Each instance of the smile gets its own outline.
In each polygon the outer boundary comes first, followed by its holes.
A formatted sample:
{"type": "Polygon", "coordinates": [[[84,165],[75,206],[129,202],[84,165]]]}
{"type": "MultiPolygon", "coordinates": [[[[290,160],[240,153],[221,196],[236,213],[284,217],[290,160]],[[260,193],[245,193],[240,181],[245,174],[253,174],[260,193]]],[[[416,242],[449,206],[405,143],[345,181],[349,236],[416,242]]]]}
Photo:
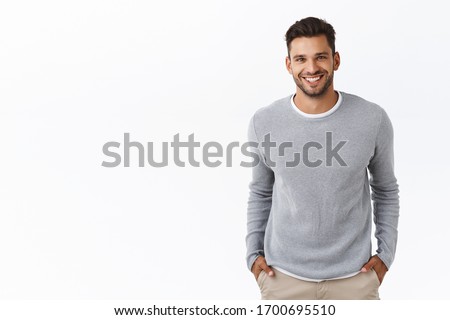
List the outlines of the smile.
{"type": "Polygon", "coordinates": [[[324,75],[318,75],[320,76],[312,77],[301,77],[310,83],[315,83],[319,81],[323,76],[324,75]]]}

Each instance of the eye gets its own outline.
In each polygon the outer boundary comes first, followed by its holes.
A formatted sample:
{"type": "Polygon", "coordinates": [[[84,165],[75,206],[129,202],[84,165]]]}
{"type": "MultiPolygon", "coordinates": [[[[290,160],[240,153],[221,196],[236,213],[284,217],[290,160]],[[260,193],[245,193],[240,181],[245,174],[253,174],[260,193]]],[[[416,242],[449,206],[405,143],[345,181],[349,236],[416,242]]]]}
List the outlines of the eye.
{"type": "Polygon", "coordinates": [[[301,57],[299,57],[294,60],[297,62],[303,62],[305,59],[301,57]]]}
{"type": "Polygon", "coordinates": [[[325,60],[326,58],[326,56],[319,56],[318,59],[321,60],[325,60]]]}

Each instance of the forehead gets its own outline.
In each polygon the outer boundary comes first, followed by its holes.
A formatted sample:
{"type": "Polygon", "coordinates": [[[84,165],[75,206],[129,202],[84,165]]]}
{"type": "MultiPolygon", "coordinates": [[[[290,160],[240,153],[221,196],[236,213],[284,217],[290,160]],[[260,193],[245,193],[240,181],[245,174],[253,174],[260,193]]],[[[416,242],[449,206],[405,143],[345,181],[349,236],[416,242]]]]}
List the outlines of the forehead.
{"type": "Polygon", "coordinates": [[[320,36],[306,37],[300,37],[293,39],[290,45],[290,56],[297,55],[313,55],[318,52],[329,52],[331,55],[331,48],[330,48],[325,35],[318,35],[320,36]]]}

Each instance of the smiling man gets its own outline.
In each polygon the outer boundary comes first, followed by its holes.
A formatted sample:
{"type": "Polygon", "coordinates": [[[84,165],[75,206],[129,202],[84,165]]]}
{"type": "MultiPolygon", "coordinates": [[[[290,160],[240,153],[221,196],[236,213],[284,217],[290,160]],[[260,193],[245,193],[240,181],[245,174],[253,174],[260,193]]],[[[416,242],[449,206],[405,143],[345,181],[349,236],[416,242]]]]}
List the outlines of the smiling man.
{"type": "Polygon", "coordinates": [[[333,78],[340,65],[340,55],[335,50],[335,30],[326,20],[309,17],[296,22],[286,33],[287,52],[286,66],[296,85],[295,93],[257,110],[250,121],[248,135],[260,160],[252,169],[247,214],[247,265],[259,285],[262,299],[379,299],[379,287],[393,262],[396,249],[399,211],[399,190],[394,171],[394,140],[392,123],[383,108],[358,96],[334,89],[333,78]],[[376,253],[372,253],[372,219],[375,223],[376,253]],[[279,148],[266,148],[263,143],[268,143],[279,148]],[[301,156],[304,161],[293,161],[301,156]]]}

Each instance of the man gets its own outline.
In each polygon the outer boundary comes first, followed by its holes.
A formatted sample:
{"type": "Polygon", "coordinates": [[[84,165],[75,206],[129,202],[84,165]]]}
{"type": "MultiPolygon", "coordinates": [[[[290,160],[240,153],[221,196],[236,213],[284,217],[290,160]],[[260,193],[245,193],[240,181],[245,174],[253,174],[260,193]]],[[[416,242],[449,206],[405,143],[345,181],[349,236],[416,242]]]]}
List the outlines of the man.
{"type": "Polygon", "coordinates": [[[394,174],[393,127],[385,110],[376,104],[351,94],[334,90],[333,77],[340,64],[340,55],[335,50],[335,30],[325,20],[309,17],[294,23],[286,33],[287,50],[286,66],[296,85],[296,92],[256,111],[250,122],[248,135],[260,160],[252,169],[247,217],[247,265],[254,275],[260,288],[262,299],[379,299],[378,289],[393,261],[396,248],[399,211],[399,188],[394,174]],[[377,244],[376,254],[372,256],[372,218],[375,223],[377,244]]]}

